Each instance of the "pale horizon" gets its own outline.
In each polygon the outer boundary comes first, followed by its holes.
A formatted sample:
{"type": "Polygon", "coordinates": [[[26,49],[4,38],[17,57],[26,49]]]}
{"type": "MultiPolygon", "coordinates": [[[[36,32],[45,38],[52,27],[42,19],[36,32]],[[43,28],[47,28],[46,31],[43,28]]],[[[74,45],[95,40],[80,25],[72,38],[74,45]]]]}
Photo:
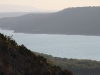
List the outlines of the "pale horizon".
{"type": "Polygon", "coordinates": [[[74,0],[76,1],[70,0],[23,0],[25,1],[21,0],[0,0],[0,5],[17,5],[26,6],[30,6],[34,7],[38,9],[45,10],[56,10],[54,11],[59,10],[60,10],[71,7],[80,7],[93,6],[100,6],[100,0],[91,0],[93,1],[89,0],[85,0],[87,1],[81,0],[74,0]]]}

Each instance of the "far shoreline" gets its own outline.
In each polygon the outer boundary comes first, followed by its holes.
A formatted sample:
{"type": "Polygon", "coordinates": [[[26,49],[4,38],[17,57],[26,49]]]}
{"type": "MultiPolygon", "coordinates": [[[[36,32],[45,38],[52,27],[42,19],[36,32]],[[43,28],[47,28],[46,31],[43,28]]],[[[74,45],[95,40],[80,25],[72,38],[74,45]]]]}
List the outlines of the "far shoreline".
{"type": "Polygon", "coordinates": [[[93,34],[71,34],[73,33],[69,34],[59,33],[50,33],[46,32],[48,33],[38,32],[34,32],[22,31],[16,31],[12,29],[6,28],[0,28],[2,30],[8,30],[14,32],[12,33],[17,33],[30,34],[40,34],[53,35],[71,35],[84,36],[100,36],[100,33],[99,35],[95,34],[97,35],[93,34]]]}

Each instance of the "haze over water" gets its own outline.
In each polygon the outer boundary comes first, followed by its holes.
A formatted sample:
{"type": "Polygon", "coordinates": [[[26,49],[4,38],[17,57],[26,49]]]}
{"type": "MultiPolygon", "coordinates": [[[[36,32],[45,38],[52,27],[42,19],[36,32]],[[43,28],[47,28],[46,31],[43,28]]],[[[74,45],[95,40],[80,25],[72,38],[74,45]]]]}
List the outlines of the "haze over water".
{"type": "Polygon", "coordinates": [[[52,55],[57,57],[68,58],[86,59],[89,59],[96,60],[100,61],[100,36],[90,36],[74,35],[57,35],[41,34],[32,34],[16,33],[12,32],[14,31],[8,30],[4,30],[0,29],[1,34],[2,33],[10,36],[13,35],[13,39],[16,40],[17,43],[21,45],[22,44],[23,44],[29,49],[33,51],[42,53],[52,55]]]}

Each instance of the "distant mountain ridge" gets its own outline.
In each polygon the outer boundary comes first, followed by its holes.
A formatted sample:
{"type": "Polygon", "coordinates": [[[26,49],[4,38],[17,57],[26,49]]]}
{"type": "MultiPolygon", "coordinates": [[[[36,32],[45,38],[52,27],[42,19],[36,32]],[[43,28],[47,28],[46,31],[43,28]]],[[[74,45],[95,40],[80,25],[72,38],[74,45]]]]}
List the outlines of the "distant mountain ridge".
{"type": "Polygon", "coordinates": [[[14,30],[15,32],[32,33],[37,33],[41,34],[39,33],[46,34],[67,34],[84,35],[100,35],[100,7],[78,7],[76,8],[68,8],[61,11],[50,14],[43,14],[35,15],[34,17],[34,14],[30,14],[19,17],[11,18],[6,18],[0,19],[0,27],[2,28],[6,28],[14,30]]]}
{"type": "Polygon", "coordinates": [[[10,13],[6,12],[1,12],[0,14],[0,18],[11,17],[16,17],[20,16],[31,13],[32,12],[8,12],[10,13]]]}
{"type": "Polygon", "coordinates": [[[35,8],[31,6],[27,6],[15,5],[0,5],[0,18],[11,17],[15,17],[22,16],[22,15],[34,13],[34,14],[39,13],[52,13],[56,11],[51,10],[43,10],[35,8]]]}
{"type": "Polygon", "coordinates": [[[0,5],[0,12],[41,12],[42,10],[29,6],[14,5],[4,4],[2,5],[0,5]]]}

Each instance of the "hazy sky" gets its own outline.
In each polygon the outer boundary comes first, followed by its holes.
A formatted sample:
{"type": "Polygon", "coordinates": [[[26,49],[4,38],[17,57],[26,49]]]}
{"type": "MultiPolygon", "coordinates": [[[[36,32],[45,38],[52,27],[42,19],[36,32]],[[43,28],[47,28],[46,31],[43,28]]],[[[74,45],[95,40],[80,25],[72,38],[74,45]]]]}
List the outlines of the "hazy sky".
{"type": "Polygon", "coordinates": [[[100,6],[100,0],[0,0],[0,5],[3,4],[9,4],[18,5],[31,6],[44,10],[60,10],[68,7],[72,7],[85,6],[100,6]]]}

